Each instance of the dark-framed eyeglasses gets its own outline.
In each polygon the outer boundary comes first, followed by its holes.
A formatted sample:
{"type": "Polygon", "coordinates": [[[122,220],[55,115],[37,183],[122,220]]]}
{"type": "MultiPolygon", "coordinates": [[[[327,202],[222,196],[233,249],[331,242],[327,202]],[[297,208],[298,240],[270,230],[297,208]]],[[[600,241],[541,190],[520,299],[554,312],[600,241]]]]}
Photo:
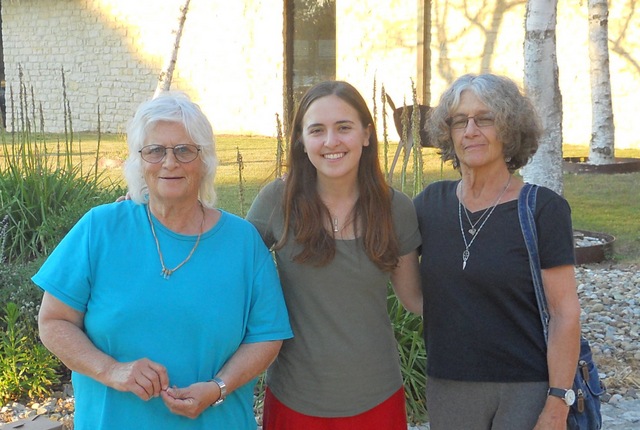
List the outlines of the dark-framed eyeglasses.
{"type": "Polygon", "coordinates": [[[456,116],[448,118],[446,121],[450,128],[454,130],[466,129],[470,120],[472,119],[477,127],[481,128],[493,126],[495,123],[495,119],[494,114],[490,113],[477,114],[479,115],[464,117],[466,116],[456,116]]]}
{"type": "Polygon", "coordinates": [[[182,144],[171,147],[166,147],[162,145],[154,144],[143,146],[139,152],[144,161],[154,164],[159,163],[165,159],[168,150],[172,150],[177,161],[181,163],[190,163],[196,159],[201,149],[198,145],[186,144],[182,144]]]}

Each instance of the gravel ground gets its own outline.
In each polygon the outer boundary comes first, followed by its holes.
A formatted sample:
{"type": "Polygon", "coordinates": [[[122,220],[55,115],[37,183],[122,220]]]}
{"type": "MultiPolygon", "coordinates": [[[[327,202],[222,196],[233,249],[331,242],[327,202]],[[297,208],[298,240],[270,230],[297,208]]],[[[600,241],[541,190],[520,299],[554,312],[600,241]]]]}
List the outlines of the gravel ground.
{"type": "Polygon", "coordinates": [[[581,322],[583,334],[590,340],[595,360],[608,390],[604,400],[608,402],[612,395],[636,399],[640,398],[640,269],[634,266],[625,268],[608,267],[604,265],[588,265],[577,268],[578,290],[582,308],[581,322]]]}
{"type": "MultiPolygon", "coordinates": [[[[583,311],[581,317],[583,334],[590,340],[595,360],[598,365],[602,379],[607,387],[607,392],[602,400],[607,411],[615,411],[621,405],[637,405],[640,398],[640,269],[634,266],[628,267],[619,267],[603,264],[579,266],[576,271],[579,294],[583,311]]],[[[27,404],[11,403],[0,408],[0,424],[31,416],[43,414],[54,420],[64,423],[64,430],[73,430],[73,419],[74,401],[71,388],[66,386],[63,391],[55,392],[52,397],[41,402],[31,402],[27,404]]],[[[424,429],[428,426],[421,426],[414,429],[424,429]]]]}

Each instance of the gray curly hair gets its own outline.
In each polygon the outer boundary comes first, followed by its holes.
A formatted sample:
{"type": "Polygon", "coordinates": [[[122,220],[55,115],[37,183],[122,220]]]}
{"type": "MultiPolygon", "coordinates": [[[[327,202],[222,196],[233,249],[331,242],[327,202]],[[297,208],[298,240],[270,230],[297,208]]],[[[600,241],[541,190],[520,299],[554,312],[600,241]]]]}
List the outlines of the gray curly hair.
{"type": "Polygon", "coordinates": [[[433,145],[438,148],[443,161],[452,161],[455,168],[459,168],[449,125],[448,120],[453,112],[459,107],[461,95],[464,91],[470,91],[480,99],[495,115],[495,126],[498,138],[504,144],[503,153],[509,171],[513,172],[527,164],[537,150],[542,129],[538,115],[531,101],[523,93],[515,82],[507,77],[488,73],[479,75],[467,74],[460,77],[443,93],[438,104],[429,117],[425,128],[433,145]]]}

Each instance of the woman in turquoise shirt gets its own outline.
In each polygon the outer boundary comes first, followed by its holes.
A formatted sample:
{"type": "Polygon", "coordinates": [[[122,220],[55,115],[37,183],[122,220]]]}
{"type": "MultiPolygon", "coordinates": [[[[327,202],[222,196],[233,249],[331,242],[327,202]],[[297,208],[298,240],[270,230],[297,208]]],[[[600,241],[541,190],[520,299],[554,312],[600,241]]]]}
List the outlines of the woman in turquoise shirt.
{"type": "Polygon", "coordinates": [[[256,429],[252,397],[256,378],[275,358],[283,340],[292,336],[275,265],[259,234],[247,221],[216,208],[213,182],[217,162],[211,125],[197,105],[181,93],[167,93],[140,106],[128,131],[129,156],[125,169],[131,201],[103,205],[90,210],[61,242],[32,280],[45,290],[39,317],[40,333],[43,343],[71,369],[76,400],[75,423],[76,430],[160,428],[185,429],[256,429]]]}

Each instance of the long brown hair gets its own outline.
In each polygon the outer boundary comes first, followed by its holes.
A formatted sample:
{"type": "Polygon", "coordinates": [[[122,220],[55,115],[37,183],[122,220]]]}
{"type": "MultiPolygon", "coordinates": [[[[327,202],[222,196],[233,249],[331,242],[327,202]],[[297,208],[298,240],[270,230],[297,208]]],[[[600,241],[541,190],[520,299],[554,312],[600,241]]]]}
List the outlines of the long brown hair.
{"type": "Polygon", "coordinates": [[[373,118],[361,94],[349,83],[341,81],[325,81],[310,88],[301,99],[295,114],[289,139],[288,174],[285,184],[283,207],[285,227],[283,235],[274,248],[279,249],[283,247],[290,232],[294,235],[296,242],[302,245],[303,249],[293,260],[299,263],[308,263],[318,266],[323,266],[331,262],[335,256],[335,240],[331,233],[324,227],[330,218],[329,210],[321,200],[317,190],[317,172],[304,150],[302,139],[302,124],[304,116],[313,102],[320,98],[331,95],[337,96],[356,110],[363,127],[370,127],[369,146],[364,146],[359,163],[357,180],[359,189],[359,197],[356,202],[353,215],[355,234],[361,233],[366,254],[376,266],[385,271],[391,271],[397,266],[399,259],[399,246],[393,223],[391,206],[392,190],[386,183],[380,167],[378,155],[378,142],[373,118]]]}

